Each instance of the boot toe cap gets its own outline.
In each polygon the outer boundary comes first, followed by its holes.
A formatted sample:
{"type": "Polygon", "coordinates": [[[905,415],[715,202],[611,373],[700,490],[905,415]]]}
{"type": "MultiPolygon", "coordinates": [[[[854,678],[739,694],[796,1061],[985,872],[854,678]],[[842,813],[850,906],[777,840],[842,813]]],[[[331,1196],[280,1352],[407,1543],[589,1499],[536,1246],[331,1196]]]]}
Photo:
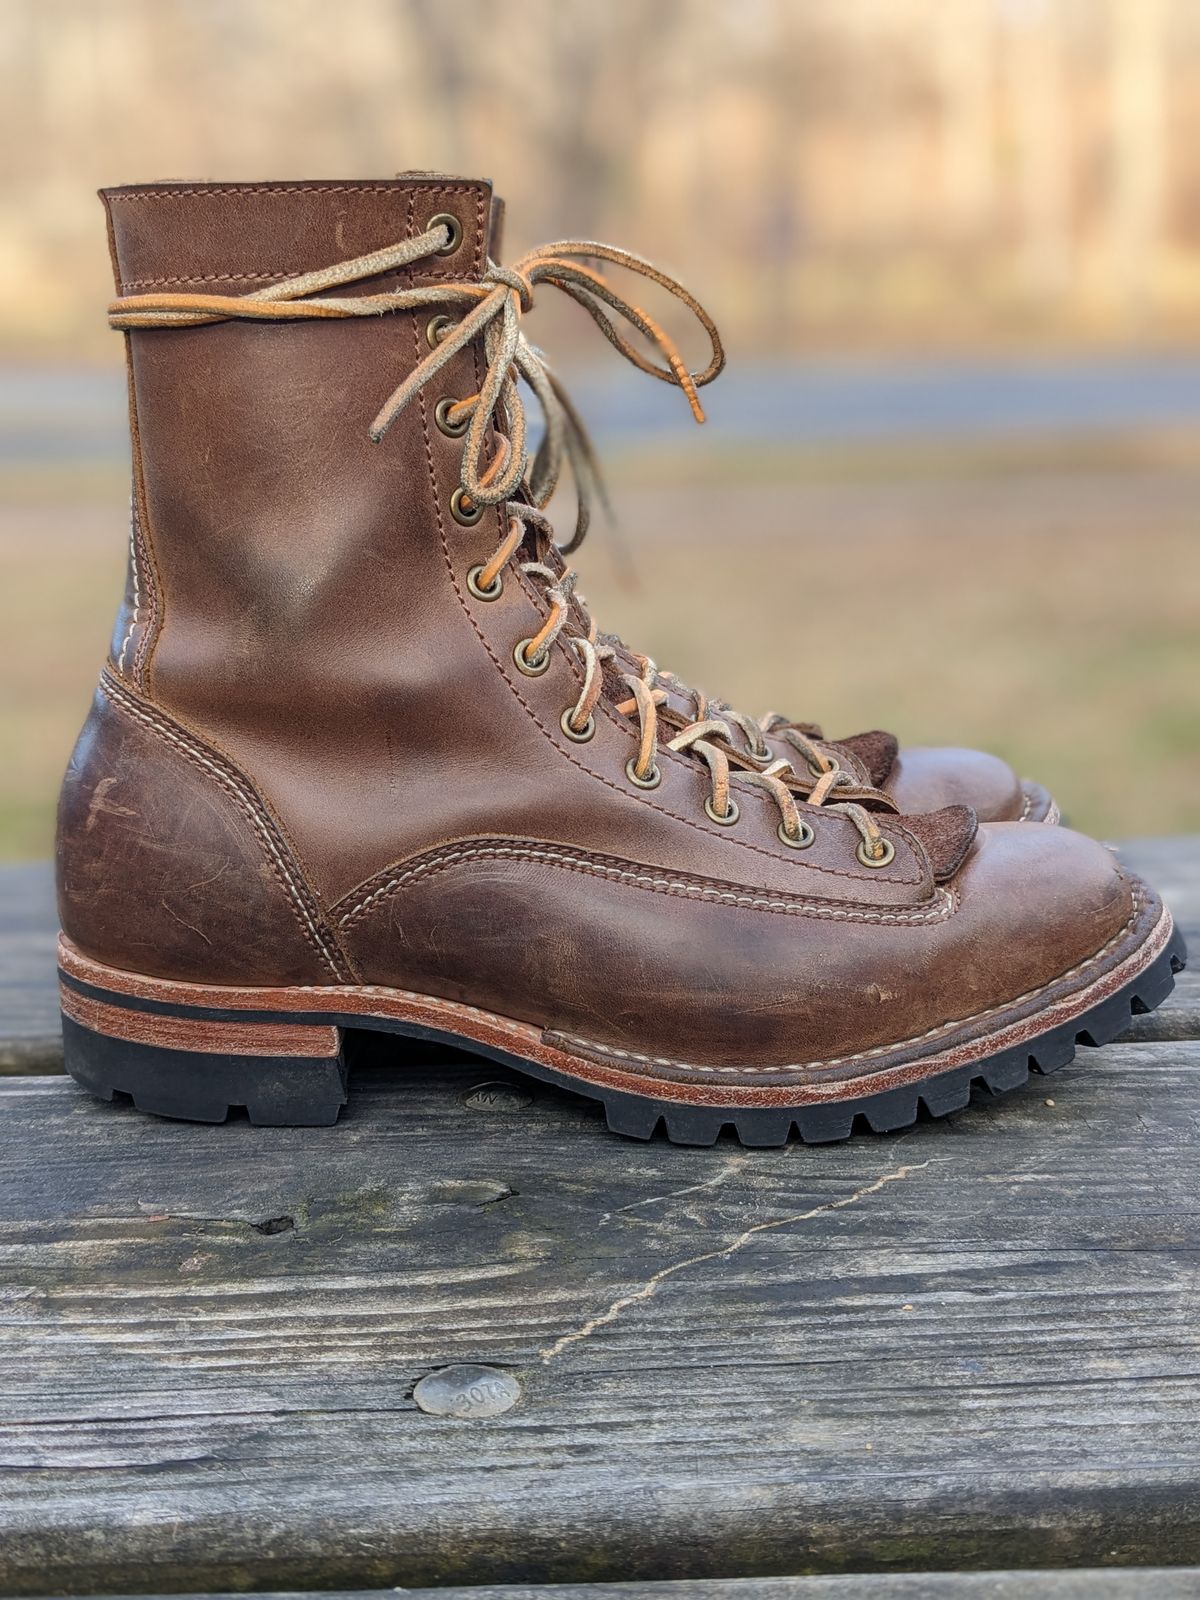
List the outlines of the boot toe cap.
{"type": "Polygon", "coordinates": [[[973,928],[963,977],[995,1001],[997,977],[1007,1000],[1063,980],[1087,963],[1102,967],[1108,948],[1116,961],[1124,935],[1133,938],[1136,918],[1153,896],[1140,883],[1123,872],[1112,851],[1092,839],[1055,825],[998,823],[982,826],[958,882],[968,926],[973,928]]]}

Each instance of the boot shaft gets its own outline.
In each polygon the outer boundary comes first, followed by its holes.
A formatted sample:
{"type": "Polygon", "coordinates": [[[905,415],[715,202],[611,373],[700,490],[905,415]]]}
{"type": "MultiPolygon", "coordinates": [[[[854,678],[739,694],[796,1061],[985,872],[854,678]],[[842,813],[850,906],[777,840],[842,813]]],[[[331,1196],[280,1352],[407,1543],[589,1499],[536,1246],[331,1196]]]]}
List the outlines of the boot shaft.
{"type": "MultiPolygon", "coordinates": [[[[397,727],[412,677],[428,678],[443,641],[450,591],[441,541],[465,535],[446,513],[457,478],[459,444],[441,435],[431,418],[437,396],[422,396],[379,446],[370,441],[367,424],[382,400],[425,353],[429,314],[401,311],[385,317],[285,324],[230,321],[211,326],[128,333],[134,467],[133,612],[118,625],[117,668],[130,686],[252,767],[273,766],[283,732],[295,733],[345,771],[388,762],[388,751],[355,747],[372,730],[397,727]]],[[[491,200],[488,184],[418,179],[362,184],[176,185],[106,191],[115,276],[121,293],[241,293],[412,237],[436,214],[455,216],[462,234],[456,251],[345,289],[353,296],[450,277],[478,279],[486,261],[491,200]]],[[[446,394],[469,395],[479,388],[474,356],[467,351],[445,372],[446,394]]],[[[499,513],[489,510],[472,533],[481,550],[496,547],[499,513]]]]}
{"type": "MultiPolygon", "coordinates": [[[[500,741],[515,709],[464,608],[464,574],[495,551],[505,525],[496,507],[466,527],[451,514],[463,443],[437,426],[437,401],[479,392],[482,355],[470,347],[439,374],[437,393],[421,393],[377,445],[368,434],[377,407],[435,343],[439,307],[337,321],[245,323],[128,332],[135,495],[132,595],[136,604],[118,625],[117,669],[127,682],[246,771],[289,827],[320,891],[333,900],[390,859],[458,826],[455,798],[470,817],[488,808],[465,766],[448,792],[445,774],[457,748],[483,730],[500,741]]],[[[105,192],[118,291],[240,294],[420,235],[437,215],[454,217],[461,238],[455,250],[338,290],[352,296],[483,277],[496,207],[487,183],[414,177],[364,184],[177,185],[105,192]]],[[[540,786],[517,770],[508,791],[513,816],[529,815],[540,799],[540,786]]]]}

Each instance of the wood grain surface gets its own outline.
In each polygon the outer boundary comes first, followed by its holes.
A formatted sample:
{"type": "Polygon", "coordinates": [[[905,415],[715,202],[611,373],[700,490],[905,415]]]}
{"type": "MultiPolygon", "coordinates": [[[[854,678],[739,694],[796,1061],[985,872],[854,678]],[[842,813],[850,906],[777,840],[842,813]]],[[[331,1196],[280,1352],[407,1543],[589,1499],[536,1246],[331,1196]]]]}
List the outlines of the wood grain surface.
{"type": "MultiPolygon", "coordinates": [[[[1118,1043],[1016,1093],[897,1135],[776,1151],[639,1145],[608,1134],[593,1106],[472,1062],[380,1040],[360,1063],[343,1123],[327,1130],[175,1125],[95,1102],[62,1076],[17,1073],[0,1080],[0,1592],[26,1595],[624,1582],[608,1595],[705,1596],[703,1587],[637,1590],[638,1582],[792,1576],[743,1589],[757,1600],[832,1600],[837,1597],[1194,1594],[1195,1574],[1178,1573],[1135,1589],[1133,1573],[1044,1579],[995,1569],[1200,1564],[1200,1054],[1193,988],[1118,1043]],[[497,1413],[480,1379],[463,1387],[458,1415],[426,1411],[412,1393],[423,1378],[462,1363],[496,1370],[497,1413]],[[914,1578],[802,1585],[796,1574],[908,1573],[914,1578]]],[[[1200,898],[1196,845],[1131,847],[1189,920],[1200,898]]],[[[14,898],[5,894],[6,940],[22,940],[14,898]]],[[[37,1000],[10,1014],[36,1039],[37,1000]]],[[[34,929],[24,972],[40,971],[34,929]]]]}
{"type": "MultiPolygon", "coordinates": [[[[384,1600],[401,1593],[408,1600],[1032,1600],[1187,1600],[1200,1596],[1200,1568],[1138,1568],[969,1573],[910,1573],[592,1584],[512,1585],[326,1592],[322,1600],[384,1600]]],[[[296,1595],[260,1595],[259,1600],[297,1600],[296,1595]]],[[[226,1596],[177,1597],[181,1600],[227,1600],[226,1596]]]]}

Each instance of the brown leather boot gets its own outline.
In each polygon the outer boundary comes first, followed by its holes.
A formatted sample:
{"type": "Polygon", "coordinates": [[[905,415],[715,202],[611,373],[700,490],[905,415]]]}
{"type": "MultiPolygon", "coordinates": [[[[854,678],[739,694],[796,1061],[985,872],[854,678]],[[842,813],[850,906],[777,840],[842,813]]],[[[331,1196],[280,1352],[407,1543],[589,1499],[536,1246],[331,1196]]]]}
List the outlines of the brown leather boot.
{"type": "Polygon", "coordinates": [[[1168,993],[1183,951],[1163,904],[1097,844],[1060,828],[983,826],[961,805],[906,819],[866,784],[800,781],[785,763],[748,764],[720,716],[673,727],[661,699],[587,621],[537,508],[570,441],[552,378],[520,334],[520,314],[540,285],[572,293],[630,359],[694,394],[696,384],[657,329],[585,263],[607,255],[602,245],[549,247],[507,269],[489,268],[490,186],[424,176],[377,182],[145,186],[106,193],[119,295],[111,319],[128,333],[135,488],[129,584],[96,700],[63,786],[59,841],[62,995],[67,1066],[89,1088],[169,1115],[220,1121],[235,1104],[260,1123],[333,1122],[345,1097],[344,1033],[361,1028],[450,1041],[603,1101],[612,1128],[706,1144],[728,1124],[749,1144],[844,1137],[860,1111],[880,1130],[964,1105],[976,1078],[1003,1090],[1109,1037],[1168,993]],[[552,415],[547,443],[528,473],[515,365],[552,415]],[[616,331],[621,316],[651,342],[634,346],[616,331]]]}

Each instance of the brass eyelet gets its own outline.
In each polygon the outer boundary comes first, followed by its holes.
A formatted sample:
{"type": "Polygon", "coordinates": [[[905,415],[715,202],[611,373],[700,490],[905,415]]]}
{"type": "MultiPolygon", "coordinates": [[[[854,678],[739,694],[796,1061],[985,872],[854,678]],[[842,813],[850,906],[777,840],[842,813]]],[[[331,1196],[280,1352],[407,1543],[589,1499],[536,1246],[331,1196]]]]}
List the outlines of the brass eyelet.
{"type": "Polygon", "coordinates": [[[661,770],[656,764],[652,765],[649,772],[645,777],[639,776],[636,770],[636,758],[630,758],[625,765],[625,771],[628,778],[636,787],[646,790],[651,790],[657,788],[662,780],[661,770]]]}
{"type": "Polygon", "coordinates": [[[461,437],[470,426],[470,416],[465,416],[459,422],[450,421],[449,412],[458,403],[452,398],[447,397],[438,401],[434,411],[434,420],[439,430],[446,436],[452,438],[461,437]]]}
{"type": "Polygon", "coordinates": [[[819,768],[806,758],[806,765],[810,774],[814,779],[819,780],[831,772],[837,772],[841,770],[841,764],[836,756],[828,756],[828,765],[824,768],[819,768]]]}
{"type": "Polygon", "coordinates": [[[548,670],[551,658],[549,650],[544,650],[539,660],[532,663],[525,654],[532,641],[529,637],[519,641],[513,651],[513,658],[516,665],[523,674],[532,677],[540,676],[548,670]]]}
{"type": "Polygon", "coordinates": [[[449,238],[446,244],[434,253],[439,256],[448,256],[456,252],[463,240],[463,228],[459,219],[451,214],[439,213],[431,217],[426,225],[426,231],[430,231],[439,226],[443,226],[448,230],[449,238]]]}
{"type": "Polygon", "coordinates": [[[582,730],[577,730],[571,726],[571,718],[575,708],[570,706],[562,714],[560,718],[560,725],[564,734],[571,740],[578,743],[585,743],[591,740],[595,732],[595,718],[590,713],[582,730]]]}
{"type": "Polygon", "coordinates": [[[712,821],[724,826],[731,826],[739,820],[740,814],[740,809],[736,801],[730,796],[728,803],[728,808],[724,814],[718,813],[713,806],[711,797],[706,798],[704,804],[705,812],[712,821]]]}
{"type": "Polygon", "coordinates": [[[454,490],[450,502],[451,514],[460,525],[472,526],[479,522],[484,513],[485,507],[472,501],[460,486],[454,490]]]}
{"type": "Polygon", "coordinates": [[[503,580],[501,574],[497,572],[489,586],[484,587],[479,582],[479,577],[485,569],[484,564],[477,564],[469,569],[466,579],[468,589],[473,596],[482,601],[492,601],[500,597],[503,589],[503,580]]]}
{"type": "Polygon", "coordinates": [[[445,314],[437,314],[428,321],[426,328],[426,339],[431,349],[436,347],[455,325],[454,319],[445,314]]]}
{"type": "Polygon", "coordinates": [[[856,855],[860,863],[867,867],[875,869],[886,867],[895,857],[895,845],[885,837],[880,837],[883,848],[882,853],[877,857],[873,857],[867,854],[866,840],[861,840],[857,848],[856,855]]]}
{"type": "Polygon", "coordinates": [[[797,849],[805,849],[812,845],[815,839],[815,831],[807,822],[801,821],[799,833],[795,838],[788,834],[785,825],[781,822],[778,827],[777,832],[780,839],[785,845],[797,849]]]}

